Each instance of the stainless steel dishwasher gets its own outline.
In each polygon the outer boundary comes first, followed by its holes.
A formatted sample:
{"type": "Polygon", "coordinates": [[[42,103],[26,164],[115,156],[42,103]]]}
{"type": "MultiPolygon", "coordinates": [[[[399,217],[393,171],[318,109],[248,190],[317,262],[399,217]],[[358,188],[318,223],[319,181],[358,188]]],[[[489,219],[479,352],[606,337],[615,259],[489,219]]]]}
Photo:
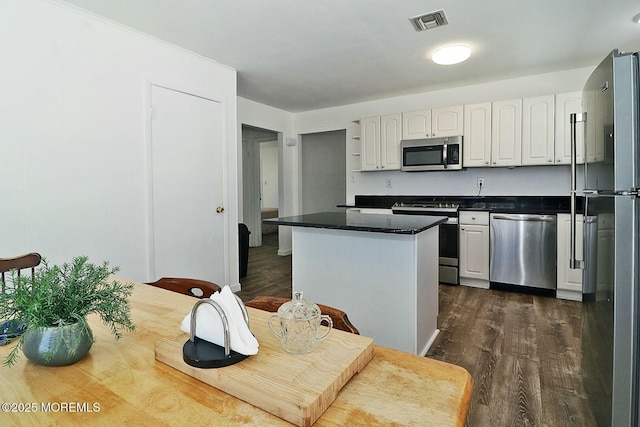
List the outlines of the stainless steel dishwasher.
{"type": "Polygon", "coordinates": [[[556,289],[556,215],[512,214],[491,213],[490,218],[490,281],[504,284],[549,289],[556,289]]]}

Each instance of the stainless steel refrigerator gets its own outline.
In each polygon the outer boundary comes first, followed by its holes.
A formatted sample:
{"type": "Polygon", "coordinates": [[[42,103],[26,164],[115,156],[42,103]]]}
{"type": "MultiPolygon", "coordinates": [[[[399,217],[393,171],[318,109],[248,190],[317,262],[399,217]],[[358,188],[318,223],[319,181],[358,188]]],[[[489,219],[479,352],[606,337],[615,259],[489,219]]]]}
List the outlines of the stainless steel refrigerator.
{"type": "Polygon", "coordinates": [[[639,236],[638,166],[639,158],[640,103],[638,53],[626,53],[615,50],[605,58],[588,79],[583,92],[583,114],[572,114],[572,166],[571,170],[572,234],[571,268],[583,268],[583,292],[582,365],[583,379],[589,407],[598,425],[637,426],[639,401],[638,345],[639,341],[639,236]],[[585,214],[583,259],[576,259],[576,214],[585,214]],[[584,161],[580,164],[575,164],[580,151],[584,161]]]}

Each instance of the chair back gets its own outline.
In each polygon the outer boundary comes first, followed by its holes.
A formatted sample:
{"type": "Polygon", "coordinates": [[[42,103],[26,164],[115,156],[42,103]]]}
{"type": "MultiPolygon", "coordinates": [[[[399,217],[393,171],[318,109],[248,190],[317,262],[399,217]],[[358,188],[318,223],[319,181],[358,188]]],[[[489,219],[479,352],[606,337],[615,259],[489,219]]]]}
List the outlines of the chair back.
{"type": "Polygon", "coordinates": [[[32,278],[35,276],[35,269],[40,263],[42,258],[40,254],[34,252],[10,258],[0,258],[0,272],[2,293],[5,291],[5,273],[15,269],[17,272],[19,278],[22,269],[31,269],[32,278]]]}
{"type": "MultiPolygon", "coordinates": [[[[358,330],[350,321],[346,313],[338,309],[328,306],[320,304],[317,304],[322,314],[327,315],[333,320],[333,328],[356,334],[360,334],[358,330]]],[[[276,312],[281,305],[287,302],[291,301],[291,299],[278,297],[266,296],[258,296],[253,299],[245,303],[246,306],[272,312],[276,312]]]]}
{"type": "Polygon", "coordinates": [[[148,282],[146,284],[158,287],[179,293],[199,298],[209,298],[214,293],[221,290],[221,287],[215,283],[203,280],[187,278],[176,278],[164,277],[154,282],[148,282]]]}

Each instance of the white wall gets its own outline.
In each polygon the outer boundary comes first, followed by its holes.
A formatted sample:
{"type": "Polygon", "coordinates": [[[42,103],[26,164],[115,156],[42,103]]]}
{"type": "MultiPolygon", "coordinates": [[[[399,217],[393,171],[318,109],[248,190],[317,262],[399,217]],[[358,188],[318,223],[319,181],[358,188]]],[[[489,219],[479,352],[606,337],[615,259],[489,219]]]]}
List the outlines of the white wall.
{"type": "Polygon", "coordinates": [[[230,282],[238,282],[237,227],[237,179],[236,72],[230,68],[62,4],[41,0],[3,0],[0,4],[0,38],[3,42],[3,65],[0,69],[0,131],[2,138],[0,145],[0,236],[0,256],[11,256],[30,251],[37,251],[54,263],[69,261],[72,257],[85,254],[95,263],[104,260],[121,267],[121,276],[140,281],[147,280],[149,229],[149,183],[147,165],[147,118],[145,99],[149,82],[162,82],[223,101],[226,108],[227,173],[224,185],[227,200],[229,259],[230,282]]]}
{"type": "Polygon", "coordinates": [[[485,186],[481,195],[568,195],[569,171],[568,166],[504,168],[470,168],[464,171],[408,173],[397,171],[375,172],[351,172],[360,169],[360,158],[352,154],[360,152],[360,141],[352,138],[360,133],[359,127],[354,121],[364,117],[480,102],[550,94],[581,90],[593,67],[577,69],[468,86],[373,101],[299,113],[295,115],[295,129],[298,134],[346,129],[347,137],[347,203],[353,203],[355,194],[406,195],[477,195],[476,177],[485,177],[485,186]],[[386,179],[391,179],[392,188],[386,188],[386,179]]]}

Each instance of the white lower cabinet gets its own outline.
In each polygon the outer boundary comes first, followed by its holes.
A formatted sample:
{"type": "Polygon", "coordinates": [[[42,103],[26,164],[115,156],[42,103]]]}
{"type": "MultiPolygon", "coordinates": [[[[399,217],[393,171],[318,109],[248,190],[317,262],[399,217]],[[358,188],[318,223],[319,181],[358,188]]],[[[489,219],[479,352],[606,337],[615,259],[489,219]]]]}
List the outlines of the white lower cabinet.
{"type": "Polygon", "coordinates": [[[460,284],[463,285],[489,289],[489,283],[489,213],[476,211],[461,211],[459,215],[459,268],[460,284]]]}
{"type": "MultiPolygon", "coordinates": [[[[570,269],[571,233],[571,218],[570,214],[557,214],[557,290],[556,294],[557,298],[579,301],[582,301],[583,290],[582,283],[582,269],[570,269]]],[[[578,214],[576,225],[576,259],[583,259],[583,216],[578,214]]]]}

